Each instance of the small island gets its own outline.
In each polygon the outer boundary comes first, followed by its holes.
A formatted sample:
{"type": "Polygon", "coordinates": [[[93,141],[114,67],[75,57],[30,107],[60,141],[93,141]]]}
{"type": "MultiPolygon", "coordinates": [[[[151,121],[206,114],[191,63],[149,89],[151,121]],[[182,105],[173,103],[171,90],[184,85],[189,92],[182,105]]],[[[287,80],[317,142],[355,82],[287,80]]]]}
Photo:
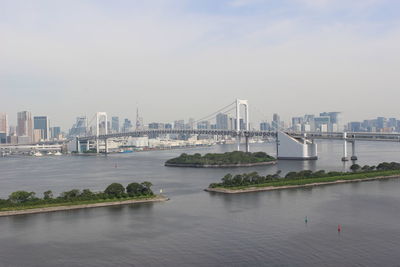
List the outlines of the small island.
{"type": "Polygon", "coordinates": [[[314,172],[310,170],[305,170],[297,172],[288,172],[284,178],[280,176],[280,171],[272,175],[261,176],[256,172],[234,175],[228,174],[223,177],[221,183],[213,183],[205,190],[210,192],[227,193],[241,193],[276,190],[293,188],[306,187],[343,183],[367,181],[382,179],[396,178],[400,178],[400,163],[392,162],[391,163],[383,162],[376,166],[370,166],[366,165],[362,167],[357,164],[353,164],[350,168],[352,172],[338,172],[336,171],[326,172],[322,170],[314,172]]]}
{"type": "Polygon", "coordinates": [[[129,184],[125,187],[118,183],[112,183],[102,192],[93,192],[88,189],[81,190],[75,189],[61,193],[58,197],[54,197],[51,190],[44,192],[42,198],[36,197],[36,192],[18,191],[11,193],[8,199],[0,199],[0,217],[5,216],[39,213],[76,209],[100,207],[150,202],[165,201],[169,199],[161,195],[155,195],[151,189],[152,184],[149,182],[138,183],[134,182],[129,184]]]}
{"type": "Polygon", "coordinates": [[[202,156],[202,155],[198,153],[190,155],[183,153],[178,157],[166,161],[165,166],[172,167],[184,167],[207,168],[213,168],[236,167],[247,167],[261,165],[267,165],[276,163],[276,159],[264,152],[254,152],[254,153],[238,151],[233,152],[219,153],[208,153],[202,156]]]}

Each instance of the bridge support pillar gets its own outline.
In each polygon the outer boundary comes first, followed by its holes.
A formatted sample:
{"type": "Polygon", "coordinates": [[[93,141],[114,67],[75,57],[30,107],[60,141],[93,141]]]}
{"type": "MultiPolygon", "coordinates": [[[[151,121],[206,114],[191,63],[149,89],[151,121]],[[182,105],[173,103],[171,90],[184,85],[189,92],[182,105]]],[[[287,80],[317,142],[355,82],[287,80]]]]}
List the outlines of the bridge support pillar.
{"type": "Polygon", "coordinates": [[[237,151],[240,151],[240,147],[241,139],[239,133],[237,136],[237,151]]]}
{"type": "Polygon", "coordinates": [[[100,139],[96,138],[96,152],[98,155],[99,151],[99,140],[100,139]]]}
{"type": "Polygon", "coordinates": [[[249,141],[249,137],[247,136],[245,137],[246,147],[246,151],[247,153],[250,152],[249,141]]]}
{"type": "Polygon", "coordinates": [[[105,145],[105,154],[108,154],[108,143],[107,138],[104,139],[105,145]]]}
{"type": "Polygon", "coordinates": [[[76,149],[77,153],[80,153],[81,151],[80,142],[79,137],[76,137],[76,149]]]}
{"type": "Polygon", "coordinates": [[[352,143],[352,154],[351,159],[352,161],[356,161],[358,159],[356,155],[355,140],[353,140],[352,143]]]}
{"type": "Polygon", "coordinates": [[[87,151],[90,150],[90,143],[89,139],[87,140],[86,149],[87,151]]]}
{"type": "Polygon", "coordinates": [[[348,161],[349,159],[347,153],[347,134],[345,131],[343,134],[343,141],[344,139],[343,148],[343,154],[342,161],[348,161]]]}

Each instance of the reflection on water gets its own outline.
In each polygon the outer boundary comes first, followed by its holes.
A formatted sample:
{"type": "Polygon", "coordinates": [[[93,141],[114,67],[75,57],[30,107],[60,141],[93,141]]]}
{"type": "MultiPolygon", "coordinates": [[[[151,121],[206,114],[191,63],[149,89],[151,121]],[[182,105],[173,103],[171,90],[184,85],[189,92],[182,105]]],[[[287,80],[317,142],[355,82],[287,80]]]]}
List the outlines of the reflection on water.
{"type": "MultiPolygon", "coordinates": [[[[102,190],[112,182],[128,183],[134,181],[150,180],[155,186],[155,192],[161,188],[172,199],[167,202],[57,212],[42,214],[0,218],[0,265],[11,266],[112,266],[116,265],[159,266],[186,266],[190,265],[211,266],[231,265],[244,266],[276,265],[281,266],[310,266],[397,265],[398,249],[400,242],[400,180],[386,180],[235,195],[227,195],[203,192],[209,183],[219,181],[228,171],[234,174],[257,170],[262,175],[275,173],[278,169],[284,173],[302,169],[321,170],[347,170],[353,162],[341,162],[342,143],[334,141],[318,142],[319,161],[281,161],[276,165],[251,168],[217,169],[193,169],[167,168],[163,166],[164,161],[179,154],[185,150],[150,152],[92,157],[75,157],[71,156],[34,158],[26,157],[0,159],[0,197],[7,197],[10,192],[20,189],[41,192],[51,189],[56,193],[74,188],[102,190]],[[337,230],[338,224],[343,227],[339,236],[337,230]],[[305,225],[305,215],[309,219],[305,225]]],[[[382,161],[400,161],[400,145],[396,143],[376,143],[357,142],[358,165],[375,165],[382,161]]],[[[236,146],[225,145],[185,151],[191,153],[203,153],[230,150],[236,146]]],[[[253,144],[252,151],[261,150],[273,154],[275,150],[274,144],[253,144]]]]}

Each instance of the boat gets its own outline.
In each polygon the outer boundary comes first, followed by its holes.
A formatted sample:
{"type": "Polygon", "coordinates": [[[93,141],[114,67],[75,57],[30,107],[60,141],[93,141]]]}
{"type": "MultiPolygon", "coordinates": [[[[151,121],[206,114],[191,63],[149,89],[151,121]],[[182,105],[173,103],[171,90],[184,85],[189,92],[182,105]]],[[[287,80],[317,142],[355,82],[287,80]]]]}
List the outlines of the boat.
{"type": "Polygon", "coordinates": [[[52,155],[54,154],[50,151],[46,154],[48,155],[52,155]]]}
{"type": "Polygon", "coordinates": [[[35,152],[33,155],[37,157],[40,157],[44,155],[42,153],[38,151],[39,152],[35,152]]]}
{"type": "Polygon", "coordinates": [[[135,151],[131,150],[122,150],[118,153],[132,153],[135,151]]]}
{"type": "Polygon", "coordinates": [[[58,150],[55,154],[54,152],[54,155],[59,156],[63,154],[59,151],[58,150]]]}

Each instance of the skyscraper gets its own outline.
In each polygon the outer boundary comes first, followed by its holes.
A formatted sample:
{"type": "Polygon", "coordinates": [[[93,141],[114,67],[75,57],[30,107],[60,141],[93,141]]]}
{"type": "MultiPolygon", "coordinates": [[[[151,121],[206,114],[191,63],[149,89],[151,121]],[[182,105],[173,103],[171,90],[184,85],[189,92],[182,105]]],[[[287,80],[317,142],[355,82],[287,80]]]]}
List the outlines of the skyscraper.
{"type": "Polygon", "coordinates": [[[113,116],[112,119],[111,128],[112,132],[117,133],[120,131],[119,121],[119,117],[117,116],[113,116]]]}
{"type": "Polygon", "coordinates": [[[8,115],[5,113],[0,113],[0,143],[6,143],[8,134],[8,115]]]}
{"type": "Polygon", "coordinates": [[[23,138],[18,138],[24,141],[23,142],[23,143],[30,142],[32,141],[33,135],[33,126],[31,113],[27,111],[17,112],[17,136],[23,138]]]}
{"type": "Polygon", "coordinates": [[[279,130],[281,127],[280,116],[276,113],[273,114],[272,128],[275,130],[279,130]]]}
{"type": "Polygon", "coordinates": [[[49,131],[49,121],[47,116],[35,116],[34,119],[34,129],[36,130],[40,130],[40,139],[44,140],[48,140],[50,136],[49,131]]]}
{"type": "Polygon", "coordinates": [[[216,115],[216,128],[219,129],[228,129],[228,115],[226,114],[220,113],[216,115]]]}

